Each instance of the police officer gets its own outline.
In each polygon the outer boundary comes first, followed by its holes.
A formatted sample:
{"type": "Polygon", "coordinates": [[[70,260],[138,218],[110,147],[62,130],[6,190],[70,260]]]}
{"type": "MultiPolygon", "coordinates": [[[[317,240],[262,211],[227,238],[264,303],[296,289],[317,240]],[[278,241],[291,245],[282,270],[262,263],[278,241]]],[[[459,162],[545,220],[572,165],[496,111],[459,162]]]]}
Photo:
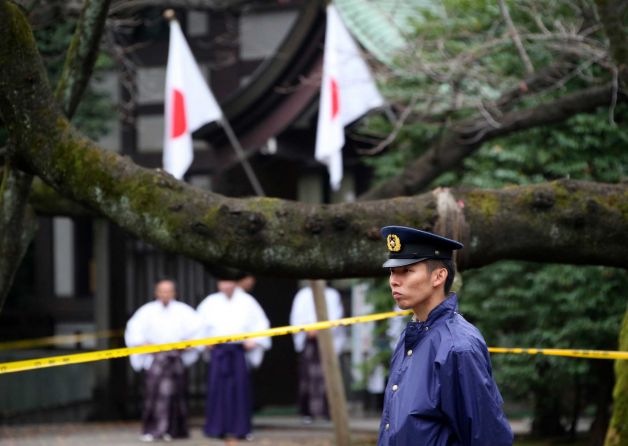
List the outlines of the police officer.
{"type": "Polygon", "coordinates": [[[461,243],[427,232],[403,226],[388,226],[381,229],[390,256],[383,266],[391,271],[389,281],[393,298],[400,308],[413,310],[414,314],[401,336],[392,358],[377,446],[510,446],[513,442],[512,431],[502,409],[503,400],[493,379],[487,346],[480,332],[457,312],[457,296],[449,291],[454,278],[453,251],[464,247],[461,243]]]}

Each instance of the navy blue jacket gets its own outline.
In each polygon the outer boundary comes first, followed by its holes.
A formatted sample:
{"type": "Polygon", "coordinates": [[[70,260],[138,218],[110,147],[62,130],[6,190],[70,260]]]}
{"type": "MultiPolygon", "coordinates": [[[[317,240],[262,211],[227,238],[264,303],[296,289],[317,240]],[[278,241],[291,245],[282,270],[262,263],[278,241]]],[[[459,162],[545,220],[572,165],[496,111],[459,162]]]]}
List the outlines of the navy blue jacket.
{"type": "Polygon", "coordinates": [[[377,446],[511,446],[513,442],[512,431],[502,409],[503,400],[492,377],[491,365],[486,343],[478,330],[457,312],[457,296],[452,294],[447,299],[430,312],[427,321],[416,323],[419,331],[417,340],[406,348],[404,341],[407,329],[402,334],[392,358],[389,380],[385,392],[384,407],[377,446]]]}

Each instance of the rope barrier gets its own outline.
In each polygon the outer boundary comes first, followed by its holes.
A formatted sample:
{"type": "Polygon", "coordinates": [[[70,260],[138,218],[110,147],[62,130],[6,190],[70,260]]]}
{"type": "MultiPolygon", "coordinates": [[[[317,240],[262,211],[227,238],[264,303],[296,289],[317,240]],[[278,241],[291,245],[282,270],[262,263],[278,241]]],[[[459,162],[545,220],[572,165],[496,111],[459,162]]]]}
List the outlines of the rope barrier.
{"type": "MultiPolygon", "coordinates": [[[[279,336],[292,334],[300,332],[324,330],[337,327],[388,319],[394,317],[412,314],[410,310],[398,312],[388,312],[362,316],[351,317],[330,321],[325,321],[295,326],[288,326],[272,328],[267,330],[201,339],[197,339],[171,343],[112,349],[65,355],[0,363],[0,375],[38,369],[127,357],[134,354],[149,354],[232,342],[236,342],[254,338],[279,336]]],[[[628,359],[628,352],[574,349],[503,348],[499,347],[489,347],[489,353],[502,353],[557,356],[594,359],[628,359]]],[[[70,335],[68,339],[77,336],[87,336],[96,337],[96,334],[70,335]]],[[[115,335],[115,330],[107,334],[115,335]]],[[[22,341],[13,341],[17,343],[22,341]]]]}
{"type": "Polygon", "coordinates": [[[331,321],[325,321],[295,326],[288,326],[273,328],[267,330],[201,339],[189,340],[172,343],[120,348],[35,359],[23,360],[4,363],[0,363],[0,375],[37,369],[105,360],[127,357],[133,354],[149,354],[232,342],[236,342],[254,338],[279,336],[308,331],[317,331],[336,327],[387,319],[393,317],[412,314],[410,310],[401,312],[387,312],[370,315],[345,318],[331,321]]]}
{"type": "Polygon", "coordinates": [[[81,333],[65,335],[60,335],[37,338],[12,341],[0,342],[0,351],[5,350],[30,349],[31,348],[62,344],[83,342],[87,340],[94,340],[104,338],[113,338],[123,336],[125,330],[119,329],[117,330],[108,330],[91,333],[81,333]]]}

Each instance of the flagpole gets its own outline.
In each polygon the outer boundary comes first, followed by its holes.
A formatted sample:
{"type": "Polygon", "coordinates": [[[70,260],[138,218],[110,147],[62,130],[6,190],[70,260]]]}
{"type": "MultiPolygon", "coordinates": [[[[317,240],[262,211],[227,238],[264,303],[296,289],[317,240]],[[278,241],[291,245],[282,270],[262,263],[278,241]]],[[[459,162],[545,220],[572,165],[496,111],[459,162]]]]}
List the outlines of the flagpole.
{"type": "Polygon", "coordinates": [[[245,155],[244,150],[227,119],[223,116],[220,122],[233,148],[236,153],[255,192],[259,196],[266,196],[261,185],[245,155]]]}
{"type": "MultiPolygon", "coordinates": [[[[218,121],[223,128],[238,158],[244,169],[249,181],[257,196],[266,196],[259,181],[246,157],[245,152],[230,124],[224,115],[221,109],[220,111],[220,117],[218,121]]],[[[163,12],[164,18],[171,22],[176,20],[176,15],[174,9],[168,9],[163,12]]],[[[216,105],[217,109],[220,109],[217,103],[216,105]]],[[[213,102],[216,102],[212,95],[213,102]]]]}

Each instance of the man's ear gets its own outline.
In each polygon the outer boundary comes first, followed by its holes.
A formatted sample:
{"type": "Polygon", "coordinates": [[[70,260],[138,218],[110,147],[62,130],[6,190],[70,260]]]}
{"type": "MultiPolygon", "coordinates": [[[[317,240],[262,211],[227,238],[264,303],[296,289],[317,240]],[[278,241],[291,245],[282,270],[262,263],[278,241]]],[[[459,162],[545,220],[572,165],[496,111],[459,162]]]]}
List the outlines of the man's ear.
{"type": "Polygon", "coordinates": [[[435,269],[432,274],[432,286],[435,288],[439,287],[440,285],[444,284],[448,276],[448,272],[446,268],[442,267],[435,269]]]}

